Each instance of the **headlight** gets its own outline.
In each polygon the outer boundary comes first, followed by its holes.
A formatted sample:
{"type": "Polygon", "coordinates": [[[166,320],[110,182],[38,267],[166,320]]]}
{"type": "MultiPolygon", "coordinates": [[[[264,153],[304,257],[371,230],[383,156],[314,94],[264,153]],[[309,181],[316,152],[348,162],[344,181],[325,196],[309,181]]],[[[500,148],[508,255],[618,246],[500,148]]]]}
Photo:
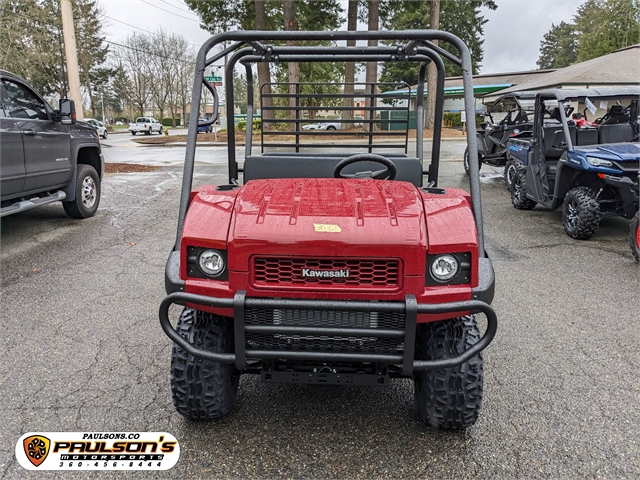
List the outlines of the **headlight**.
{"type": "Polygon", "coordinates": [[[595,157],[587,156],[587,160],[590,165],[598,167],[612,167],[613,165],[611,161],[595,157]]]}
{"type": "Polygon", "coordinates": [[[456,258],[451,255],[439,255],[433,261],[430,270],[434,279],[440,282],[446,282],[455,277],[459,269],[459,264],[456,258]]]}
{"type": "Polygon", "coordinates": [[[225,263],[222,254],[216,250],[208,249],[201,252],[198,257],[198,266],[201,271],[207,275],[215,277],[220,275],[225,270],[225,263]]]}

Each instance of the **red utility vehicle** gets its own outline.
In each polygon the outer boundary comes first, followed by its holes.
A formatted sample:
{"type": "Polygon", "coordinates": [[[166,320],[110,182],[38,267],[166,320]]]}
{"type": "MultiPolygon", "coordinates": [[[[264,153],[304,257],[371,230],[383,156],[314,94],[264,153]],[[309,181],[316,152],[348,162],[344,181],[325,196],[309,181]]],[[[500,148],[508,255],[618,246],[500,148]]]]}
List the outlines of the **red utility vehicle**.
{"type": "MultiPolygon", "coordinates": [[[[265,382],[343,385],[387,385],[391,378],[413,378],[420,417],[435,428],[456,429],[471,427],[479,415],[483,389],[483,362],[480,352],[491,343],[497,328],[496,314],[490,306],[494,289],[493,265],[485,254],[477,158],[470,159],[470,194],[456,188],[437,187],[445,67],[441,55],[463,67],[470,157],[477,156],[469,49],[457,37],[442,31],[350,32],[263,32],[235,31],[210,38],[198,54],[176,243],[166,265],[166,296],[160,308],[160,324],[173,342],[171,380],[174,404],[178,412],[189,419],[214,419],[230,412],[242,374],[259,374],[265,382]],[[232,85],[235,65],[245,67],[248,87],[248,118],[254,118],[252,65],[259,62],[296,62],[409,61],[421,65],[417,92],[406,87],[384,96],[372,83],[345,95],[338,85],[268,84],[261,89],[262,154],[252,155],[252,128],[247,128],[245,159],[240,166],[236,160],[233,123],[228,124],[229,184],[192,188],[201,86],[213,92],[215,109],[210,121],[217,120],[217,92],[204,78],[205,68],[227,54],[226,85],[232,85]],[[433,61],[439,70],[436,121],[431,159],[426,172],[423,166],[424,81],[427,63],[433,61]],[[342,114],[340,132],[309,131],[302,128],[316,113],[330,108],[342,114]],[[398,43],[382,47],[292,46],[287,41],[325,42],[371,39],[398,43]],[[417,117],[416,156],[408,156],[409,107],[414,100],[417,117]],[[168,315],[171,303],[186,306],[174,328],[168,315]],[[448,42],[459,50],[457,57],[431,42],[448,42]],[[483,336],[476,321],[475,312],[487,317],[483,336]],[[365,107],[344,100],[364,97],[365,107]],[[231,45],[208,57],[217,45],[231,45]],[[350,115],[364,109],[364,118],[350,115]]],[[[233,88],[226,88],[226,105],[235,105],[233,88]]]]}

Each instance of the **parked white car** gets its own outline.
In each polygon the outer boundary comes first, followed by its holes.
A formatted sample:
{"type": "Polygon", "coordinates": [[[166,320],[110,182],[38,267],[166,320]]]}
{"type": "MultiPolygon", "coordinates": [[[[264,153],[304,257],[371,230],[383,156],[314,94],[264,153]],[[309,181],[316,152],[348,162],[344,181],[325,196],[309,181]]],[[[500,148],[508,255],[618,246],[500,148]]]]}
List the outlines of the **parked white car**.
{"type": "Polygon", "coordinates": [[[96,128],[98,134],[101,138],[106,139],[108,135],[107,130],[103,123],[95,119],[89,118],[88,118],[84,120],[84,122],[89,124],[96,128]]]}
{"type": "Polygon", "coordinates": [[[319,122],[305,125],[301,128],[308,131],[311,130],[318,130],[333,131],[337,130],[341,128],[341,123],[338,118],[337,121],[319,122]]]}
{"type": "MultiPolygon", "coordinates": [[[[333,120],[313,123],[311,124],[305,125],[301,128],[306,131],[315,130],[319,130],[332,131],[354,127],[361,127],[364,125],[361,123],[349,123],[343,126],[341,118],[340,117],[333,120]]],[[[355,115],[353,120],[363,120],[363,116],[355,115]]]]}
{"type": "Polygon", "coordinates": [[[151,117],[138,117],[135,122],[129,124],[129,130],[133,136],[137,133],[143,133],[149,135],[154,132],[162,134],[163,128],[161,124],[155,119],[151,117]]]}

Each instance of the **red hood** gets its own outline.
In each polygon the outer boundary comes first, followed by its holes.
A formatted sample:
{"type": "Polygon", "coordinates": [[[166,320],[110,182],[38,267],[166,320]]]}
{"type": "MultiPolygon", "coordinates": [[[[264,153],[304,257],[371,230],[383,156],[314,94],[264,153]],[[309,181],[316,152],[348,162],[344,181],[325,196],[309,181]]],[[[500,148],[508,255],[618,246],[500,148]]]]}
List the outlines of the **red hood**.
{"type": "Polygon", "coordinates": [[[404,259],[404,275],[423,275],[427,240],[422,199],[414,186],[406,182],[333,179],[269,179],[248,182],[237,194],[228,236],[229,264],[231,271],[248,271],[250,256],[255,254],[318,257],[387,257],[404,259]]]}

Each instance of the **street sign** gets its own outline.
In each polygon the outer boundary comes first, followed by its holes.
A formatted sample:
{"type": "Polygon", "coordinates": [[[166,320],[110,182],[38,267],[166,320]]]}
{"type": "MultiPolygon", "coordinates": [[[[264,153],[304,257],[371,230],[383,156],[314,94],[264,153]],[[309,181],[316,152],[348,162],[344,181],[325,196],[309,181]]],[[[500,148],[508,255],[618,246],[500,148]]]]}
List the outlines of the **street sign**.
{"type": "Polygon", "coordinates": [[[204,78],[209,82],[222,82],[222,77],[220,76],[205,76],[204,78]]]}

